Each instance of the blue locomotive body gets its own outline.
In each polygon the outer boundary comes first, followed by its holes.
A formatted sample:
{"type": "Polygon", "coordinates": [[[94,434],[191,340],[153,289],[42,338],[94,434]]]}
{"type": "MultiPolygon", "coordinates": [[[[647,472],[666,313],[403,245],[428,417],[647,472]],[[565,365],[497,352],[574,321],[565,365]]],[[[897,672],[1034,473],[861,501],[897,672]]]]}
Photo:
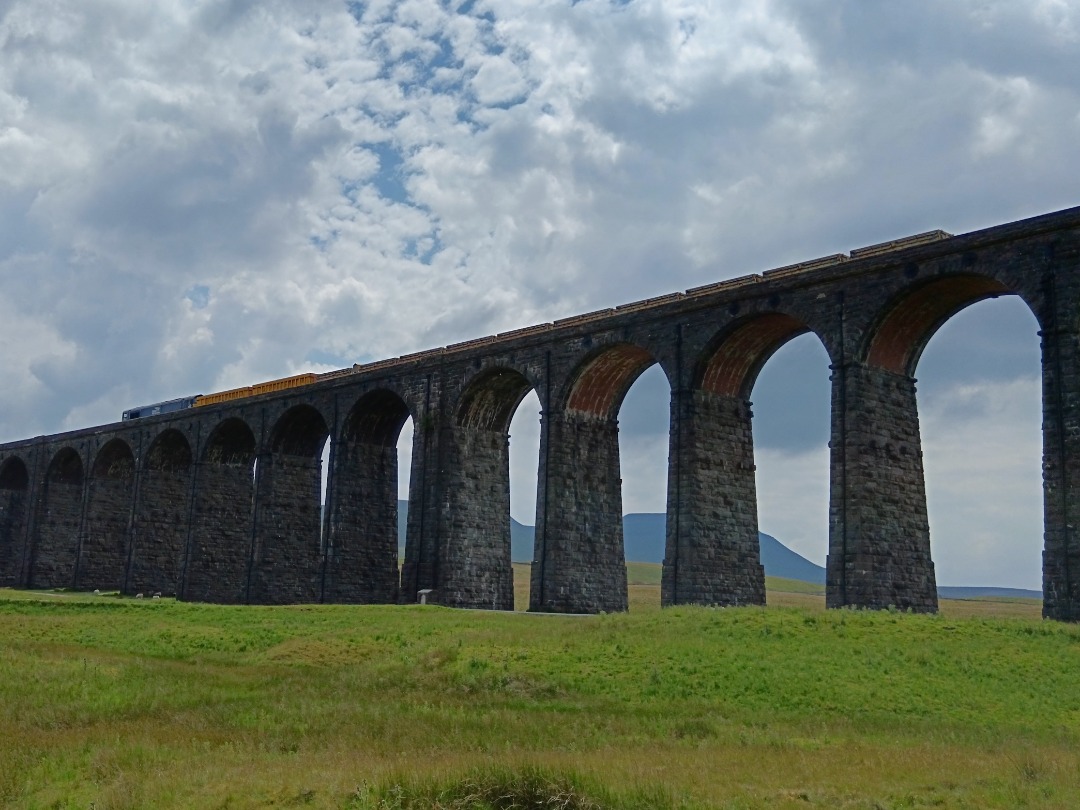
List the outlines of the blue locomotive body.
{"type": "Polygon", "coordinates": [[[178,411],[193,407],[201,395],[196,395],[161,402],[126,410],[122,414],[122,420],[125,421],[178,411]]]}

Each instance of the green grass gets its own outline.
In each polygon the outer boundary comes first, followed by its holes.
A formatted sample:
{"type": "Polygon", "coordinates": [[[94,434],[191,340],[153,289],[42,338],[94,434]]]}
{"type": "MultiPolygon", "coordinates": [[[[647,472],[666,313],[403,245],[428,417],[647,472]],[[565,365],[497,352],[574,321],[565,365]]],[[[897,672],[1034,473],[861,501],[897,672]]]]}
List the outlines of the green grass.
{"type": "MultiPolygon", "coordinates": [[[[627,576],[629,586],[639,586],[660,585],[661,581],[662,566],[658,563],[636,562],[626,562],[627,576]]],[[[768,591],[817,595],[824,596],[825,592],[824,585],[797,580],[777,577],[766,577],[766,586],[768,591]]]]}
{"type": "Polygon", "coordinates": [[[657,563],[633,562],[626,562],[628,585],[659,585],[661,581],[662,566],[657,563]]]}
{"type": "Polygon", "coordinates": [[[776,592],[806,594],[821,596],[825,595],[825,589],[824,585],[799,580],[776,577],[766,577],[766,586],[767,592],[776,592]]]}
{"type": "Polygon", "coordinates": [[[500,614],[415,606],[229,607],[76,595],[0,591],[0,807],[228,807],[443,808],[1070,807],[1080,806],[1080,628],[1029,618],[930,616],[777,607],[716,610],[685,607],[589,617],[500,614]]]}

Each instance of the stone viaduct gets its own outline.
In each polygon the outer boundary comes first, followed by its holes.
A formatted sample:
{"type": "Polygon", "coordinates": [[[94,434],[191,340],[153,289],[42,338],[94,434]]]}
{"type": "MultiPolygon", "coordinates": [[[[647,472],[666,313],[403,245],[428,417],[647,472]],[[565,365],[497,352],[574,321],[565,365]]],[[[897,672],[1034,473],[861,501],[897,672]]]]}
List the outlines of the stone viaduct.
{"type": "Polygon", "coordinates": [[[663,604],[761,605],[766,597],[759,548],[749,391],[770,354],[794,336],[812,331],[831,357],[831,472],[827,605],[935,611],[936,583],[930,549],[914,369],[928,338],[951,316],[974,301],[1002,295],[1020,295],[1039,321],[1042,346],[1044,518],[1044,616],[1080,620],[1080,223],[1080,207],[958,236],[936,232],[490,337],[319,376],[307,385],[151,417],[0,445],[0,585],[173,593],[181,599],[231,603],[410,602],[431,588],[430,601],[461,607],[511,609],[513,601],[509,532],[508,427],[520,400],[535,389],[543,409],[530,609],[558,613],[626,610],[617,414],[625,392],[644,369],[659,363],[672,387],[663,604]],[[405,558],[398,570],[396,439],[409,417],[415,423],[405,558]],[[321,523],[321,453],[330,437],[325,532],[321,523]]]}

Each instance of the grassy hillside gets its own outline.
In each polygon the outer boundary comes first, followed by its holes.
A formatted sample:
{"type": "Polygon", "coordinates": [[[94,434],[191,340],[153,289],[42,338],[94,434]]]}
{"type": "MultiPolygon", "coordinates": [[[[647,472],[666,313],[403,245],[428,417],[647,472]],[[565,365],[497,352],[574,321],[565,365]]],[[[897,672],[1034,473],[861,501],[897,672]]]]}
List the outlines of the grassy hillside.
{"type": "Polygon", "coordinates": [[[1072,807],[1080,805],[1080,628],[1029,619],[959,618],[787,608],[633,610],[620,616],[570,617],[389,606],[228,607],[75,595],[37,595],[0,591],[0,805],[7,807],[288,807],[381,808],[610,807],[751,808],[1072,807]]]}

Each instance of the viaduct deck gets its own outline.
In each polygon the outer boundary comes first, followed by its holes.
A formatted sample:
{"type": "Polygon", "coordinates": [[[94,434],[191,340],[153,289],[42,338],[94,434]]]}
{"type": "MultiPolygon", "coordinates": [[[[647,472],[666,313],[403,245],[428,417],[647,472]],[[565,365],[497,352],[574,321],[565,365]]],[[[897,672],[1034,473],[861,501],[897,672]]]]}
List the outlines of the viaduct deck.
{"type": "Polygon", "coordinates": [[[1080,619],[1080,551],[1075,528],[1080,508],[1080,207],[958,236],[936,232],[325,375],[306,385],[146,418],[0,444],[0,585],[161,592],[192,600],[245,603],[414,601],[421,589],[442,605],[510,609],[513,597],[510,551],[508,428],[521,398],[535,390],[542,406],[536,529],[530,601],[532,611],[616,611],[627,609],[617,414],[626,391],[643,370],[659,363],[672,387],[663,604],[763,604],[766,592],[760,563],[749,394],[761,366],[787,340],[809,331],[819,338],[831,361],[830,509],[827,605],[937,610],[913,372],[921,351],[940,324],[974,301],[1002,295],[1020,295],[1041,325],[1043,390],[1044,616],[1065,620],[1080,619]],[[397,439],[406,420],[415,422],[405,560],[399,571],[397,535],[397,439]],[[324,532],[321,503],[321,452],[331,438],[324,532]]]}

